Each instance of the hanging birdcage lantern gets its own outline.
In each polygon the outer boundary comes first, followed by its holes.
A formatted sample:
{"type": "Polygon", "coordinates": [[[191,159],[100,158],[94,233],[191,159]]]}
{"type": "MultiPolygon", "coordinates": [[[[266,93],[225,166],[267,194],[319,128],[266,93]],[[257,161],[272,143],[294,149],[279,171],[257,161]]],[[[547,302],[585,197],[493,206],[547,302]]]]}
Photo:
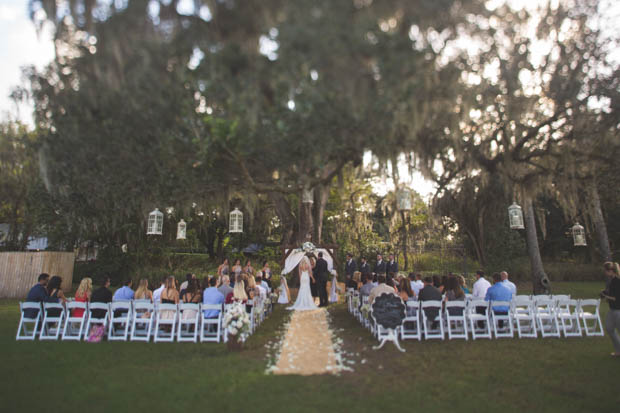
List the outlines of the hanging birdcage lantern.
{"type": "Polygon", "coordinates": [[[179,240],[185,240],[186,238],[186,232],[187,226],[186,222],[182,219],[181,219],[177,226],[177,235],[176,239],[179,240]]]}
{"type": "Polygon", "coordinates": [[[229,217],[229,233],[243,233],[243,213],[236,208],[230,212],[229,217]]]}
{"type": "Polygon", "coordinates": [[[314,203],[314,193],[313,189],[304,189],[302,192],[302,203],[314,203]]]}
{"type": "Polygon", "coordinates": [[[411,196],[411,192],[407,189],[399,189],[396,194],[398,210],[403,211],[410,211],[412,208],[411,196]]]}
{"type": "Polygon", "coordinates": [[[508,208],[510,228],[513,229],[524,229],[524,221],[522,209],[520,206],[514,203],[508,208]]]}
{"type": "Polygon", "coordinates": [[[149,213],[148,221],[147,226],[147,235],[162,235],[163,223],[163,213],[156,208],[155,210],[149,213]]]}
{"type": "Polygon", "coordinates": [[[577,222],[572,228],[571,230],[573,238],[574,244],[574,246],[585,246],[587,245],[584,227],[582,226],[577,222]]]}

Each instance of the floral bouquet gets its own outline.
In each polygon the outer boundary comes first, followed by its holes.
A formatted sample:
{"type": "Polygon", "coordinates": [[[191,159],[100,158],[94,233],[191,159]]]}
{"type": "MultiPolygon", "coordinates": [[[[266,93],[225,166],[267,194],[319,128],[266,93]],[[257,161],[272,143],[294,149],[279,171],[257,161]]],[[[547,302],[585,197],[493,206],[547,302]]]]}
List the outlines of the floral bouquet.
{"type": "Polygon", "coordinates": [[[307,253],[311,253],[315,251],[316,249],[316,248],[313,243],[309,242],[304,242],[306,243],[303,243],[301,248],[298,250],[307,253]]]}
{"type": "Polygon", "coordinates": [[[364,318],[368,319],[369,317],[370,311],[371,309],[370,304],[367,303],[362,305],[360,310],[364,318]]]}
{"type": "Polygon", "coordinates": [[[229,334],[236,337],[237,341],[244,342],[249,337],[251,324],[249,315],[246,311],[244,305],[240,303],[234,303],[226,313],[224,317],[223,324],[224,328],[226,328],[229,334]]]}
{"type": "Polygon", "coordinates": [[[355,308],[359,308],[359,298],[358,296],[354,296],[353,299],[353,307],[355,308]]]}

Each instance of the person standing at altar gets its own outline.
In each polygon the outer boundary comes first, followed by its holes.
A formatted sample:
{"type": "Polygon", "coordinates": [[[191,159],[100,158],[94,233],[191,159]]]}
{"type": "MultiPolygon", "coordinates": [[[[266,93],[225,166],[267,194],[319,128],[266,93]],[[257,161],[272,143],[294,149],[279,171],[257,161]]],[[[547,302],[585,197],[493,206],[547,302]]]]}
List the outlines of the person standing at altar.
{"type": "Polygon", "coordinates": [[[389,259],[386,266],[386,273],[389,274],[391,273],[396,274],[398,273],[398,263],[395,259],[394,254],[389,254],[389,259]]]}
{"type": "Polygon", "coordinates": [[[367,262],[366,258],[365,257],[361,257],[360,262],[361,260],[359,270],[364,276],[364,274],[368,275],[371,274],[371,270],[370,266],[367,262]]]}
{"type": "Polygon", "coordinates": [[[386,275],[386,272],[387,268],[386,263],[383,261],[381,253],[377,255],[377,260],[376,264],[374,268],[374,273],[377,274],[382,274],[386,275]]]}
{"type": "Polygon", "coordinates": [[[323,257],[323,252],[319,252],[317,257],[319,257],[316,263],[317,282],[316,280],[317,287],[317,291],[319,296],[320,303],[319,307],[326,307],[328,304],[327,283],[328,277],[328,266],[327,262],[323,257]]]}
{"type": "Polygon", "coordinates": [[[345,285],[348,285],[353,276],[353,275],[357,269],[357,265],[353,259],[353,255],[351,253],[347,253],[346,258],[347,256],[347,260],[345,266],[345,285]]]}
{"type": "Polygon", "coordinates": [[[312,273],[312,279],[310,285],[311,294],[313,298],[317,298],[318,296],[317,274],[316,269],[316,260],[314,257],[310,257],[310,261],[312,273]]]}

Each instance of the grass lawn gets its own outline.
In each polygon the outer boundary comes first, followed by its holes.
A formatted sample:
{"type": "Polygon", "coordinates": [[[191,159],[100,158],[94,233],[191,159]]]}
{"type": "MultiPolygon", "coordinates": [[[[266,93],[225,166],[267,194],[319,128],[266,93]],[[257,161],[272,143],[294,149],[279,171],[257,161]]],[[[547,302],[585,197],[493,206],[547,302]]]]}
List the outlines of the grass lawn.
{"type": "MultiPolygon", "coordinates": [[[[45,411],[242,411],[387,411],[391,410],[468,411],[614,411],[620,402],[620,361],[609,358],[612,348],[609,338],[541,339],[513,339],[465,341],[405,341],[403,347],[408,351],[402,355],[390,344],[378,352],[370,349],[377,341],[347,313],[343,305],[330,307],[332,327],[344,341],[343,349],[354,370],[337,376],[277,376],[264,374],[268,360],[266,345],[273,342],[288,313],[280,306],[248,342],[246,350],[240,353],[229,353],[223,344],[153,343],[15,342],[15,335],[19,318],[17,301],[0,300],[0,350],[4,356],[0,373],[0,412],[45,411]]],[[[576,298],[596,297],[603,283],[554,283],[554,293],[570,293],[576,298]]],[[[603,318],[608,306],[603,305],[603,318]]]]}

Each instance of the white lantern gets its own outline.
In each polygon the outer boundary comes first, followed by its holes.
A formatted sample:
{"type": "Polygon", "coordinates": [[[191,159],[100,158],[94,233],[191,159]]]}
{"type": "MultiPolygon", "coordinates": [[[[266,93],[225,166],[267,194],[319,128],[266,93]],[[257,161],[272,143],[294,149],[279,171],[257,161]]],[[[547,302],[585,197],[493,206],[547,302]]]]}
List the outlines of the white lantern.
{"type": "Polygon", "coordinates": [[[513,229],[524,229],[524,222],[522,210],[520,206],[514,203],[508,208],[510,228],[513,229]]]}
{"type": "Polygon", "coordinates": [[[314,203],[314,194],[313,189],[304,189],[302,193],[302,203],[314,203]]]}
{"type": "Polygon", "coordinates": [[[147,228],[147,235],[162,235],[163,223],[163,213],[156,209],[149,214],[147,228]]]}
{"type": "Polygon", "coordinates": [[[585,234],[584,227],[582,226],[577,222],[572,228],[571,230],[573,238],[574,244],[574,246],[587,246],[585,234]]]}
{"type": "Polygon", "coordinates": [[[181,219],[177,226],[177,235],[176,239],[179,240],[185,240],[186,238],[186,229],[187,225],[185,221],[182,219],[181,219]]]}
{"type": "Polygon", "coordinates": [[[239,233],[243,232],[243,213],[236,208],[230,213],[229,218],[229,233],[239,233]]]}
{"type": "Polygon", "coordinates": [[[396,195],[398,208],[401,211],[409,211],[412,209],[411,194],[409,190],[405,189],[402,189],[397,191],[396,195]]]}

